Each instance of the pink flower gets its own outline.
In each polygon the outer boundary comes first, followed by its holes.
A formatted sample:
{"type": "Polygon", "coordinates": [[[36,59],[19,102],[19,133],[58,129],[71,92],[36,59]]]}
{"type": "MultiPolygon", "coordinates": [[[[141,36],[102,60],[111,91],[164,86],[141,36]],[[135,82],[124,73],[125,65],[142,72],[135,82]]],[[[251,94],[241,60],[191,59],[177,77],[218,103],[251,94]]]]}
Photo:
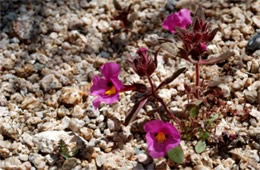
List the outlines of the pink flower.
{"type": "Polygon", "coordinates": [[[175,27],[177,26],[178,27],[186,29],[186,27],[192,23],[191,17],[190,15],[190,11],[187,9],[183,9],[179,11],[179,12],[168,15],[166,19],[164,20],[162,25],[164,29],[171,31],[172,34],[176,33],[175,27]]]}
{"type": "Polygon", "coordinates": [[[154,158],[156,158],[163,157],[169,150],[178,146],[180,142],[180,134],[177,130],[172,124],[163,122],[164,121],[158,120],[154,120],[147,122],[144,126],[144,131],[147,132],[146,137],[146,141],[148,145],[149,154],[154,158]]]}
{"type": "Polygon", "coordinates": [[[99,106],[101,102],[105,102],[107,104],[111,104],[117,102],[119,99],[119,93],[122,88],[123,90],[123,84],[118,78],[118,76],[120,72],[120,66],[116,63],[112,62],[104,64],[101,68],[101,71],[104,78],[98,76],[94,76],[93,80],[93,84],[90,90],[91,94],[91,95],[98,96],[93,102],[95,109],[99,106]]]}

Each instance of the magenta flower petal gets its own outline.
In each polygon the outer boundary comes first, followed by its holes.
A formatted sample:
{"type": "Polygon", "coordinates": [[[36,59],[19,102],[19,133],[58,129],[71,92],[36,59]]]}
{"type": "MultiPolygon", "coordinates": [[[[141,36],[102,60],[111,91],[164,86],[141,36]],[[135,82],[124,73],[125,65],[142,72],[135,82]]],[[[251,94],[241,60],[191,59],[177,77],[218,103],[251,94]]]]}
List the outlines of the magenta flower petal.
{"type": "Polygon", "coordinates": [[[103,95],[105,92],[107,88],[107,81],[105,79],[101,78],[98,76],[94,76],[93,81],[93,85],[90,89],[91,95],[100,96],[98,95],[103,95]]]}
{"type": "Polygon", "coordinates": [[[122,89],[123,89],[124,86],[122,82],[117,78],[112,78],[111,80],[117,90],[120,91],[122,89]]]}
{"type": "Polygon", "coordinates": [[[190,14],[190,11],[187,9],[183,9],[179,11],[179,12],[171,14],[164,20],[162,25],[164,29],[171,31],[172,34],[176,33],[175,27],[177,26],[178,27],[186,29],[186,27],[190,25],[192,22],[190,14]]]}
{"type": "Polygon", "coordinates": [[[190,11],[189,10],[184,8],[185,9],[180,10],[178,14],[179,14],[179,16],[182,20],[181,21],[184,27],[185,25],[185,27],[191,24],[192,23],[191,14],[190,16],[190,11]]]}
{"type": "Polygon", "coordinates": [[[147,132],[146,137],[146,141],[148,146],[149,154],[154,158],[158,158],[164,156],[169,150],[178,146],[180,142],[181,141],[179,132],[177,130],[172,124],[163,122],[164,121],[158,120],[153,120],[149,122],[147,122],[144,126],[144,130],[147,132]]]}
{"type": "Polygon", "coordinates": [[[102,101],[106,103],[107,104],[112,104],[118,102],[119,98],[119,93],[117,93],[114,95],[102,97],[102,101]]]}
{"type": "Polygon", "coordinates": [[[150,132],[154,133],[158,132],[161,128],[161,126],[164,122],[160,120],[154,120],[147,122],[144,126],[144,131],[146,132],[150,132]]]}
{"type": "Polygon", "coordinates": [[[114,77],[118,77],[118,76],[120,72],[120,67],[117,63],[113,62],[109,62],[109,63],[104,64],[101,68],[102,75],[106,78],[105,79],[109,80],[109,79],[114,77]]]}
{"type": "Polygon", "coordinates": [[[94,76],[93,80],[93,84],[91,88],[90,89],[91,95],[98,96],[98,98],[93,101],[93,104],[95,108],[98,108],[101,102],[105,102],[107,104],[111,104],[116,103],[119,99],[119,94],[120,90],[124,87],[122,82],[118,79],[118,76],[120,72],[120,67],[118,64],[114,63],[110,62],[112,63],[107,63],[102,66],[101,69],[102,73],[104,77],[94,76]]]}
{"type": "Polygon", "coordinates": [[[97,97],[99,98],[97,98],[93,101],[93,105],[95,109],[97,109],[101,102],[101,98],[97,97]]]}
{"type": "Polygon", "coordinates": [[[165,146],[166,144],[165,151],[166,152],[167,152],[173,148],[177,147],[179,144],[181,140],[179,139],[181,138],[175,139],[176,138],[171,138],[167,140],[166,139],[165,146]]]}
{"type": "Polygon", "coordinates": [[[176,128],[171,124],[166,122],[166,124],[165,122],[161,128],[161,130],[167,134],[169,134],[171,136],[176,136],[174,137],[179,139],[180,138],[180,134],[176,128]]]}

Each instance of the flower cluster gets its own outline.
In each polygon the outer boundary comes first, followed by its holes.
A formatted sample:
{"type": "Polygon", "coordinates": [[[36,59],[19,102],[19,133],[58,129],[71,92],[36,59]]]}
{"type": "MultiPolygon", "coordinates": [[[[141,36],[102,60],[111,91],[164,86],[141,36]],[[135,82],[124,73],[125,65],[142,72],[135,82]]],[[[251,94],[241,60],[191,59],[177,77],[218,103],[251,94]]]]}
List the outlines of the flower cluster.
{"type": "Polygon", "coordinates": [[[195,63],[200,61],[203,54],[203,53],[207,51],[207,46],[209,42],[213,40],[214,37],[218,30],[217,28],[212,31],[210,31],[203,12],[201,8],[198,8],[198,9],[192,22],[191,22],[191,18],[189,10],[185,9],[180,10],[178,13],[172,14],[167,17],[164,21],[163,24],[163,28],[177,34],[182,41],[183,43],[183,47],[179,52],[181,57],[190,61],[191,62],[195,63]],[[192,23],[190,29],[185,29],[191,24],[192,23]],[[191,58],[188,57],[191,56],[191,58]]]}

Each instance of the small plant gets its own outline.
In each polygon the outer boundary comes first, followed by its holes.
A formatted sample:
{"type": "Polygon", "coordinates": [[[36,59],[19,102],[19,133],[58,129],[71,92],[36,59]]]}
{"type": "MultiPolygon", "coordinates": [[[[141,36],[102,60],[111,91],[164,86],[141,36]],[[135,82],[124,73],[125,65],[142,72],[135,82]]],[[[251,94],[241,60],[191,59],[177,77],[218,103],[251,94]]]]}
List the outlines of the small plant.
{"type": "Polygon", "coordinates": [[[131,3],[128,7],[122,8],[122,7],[118,1],[117,0],[113,0],[113,3],[115,7],[116,11],[116,13],[114,17],[115,20],[120,20],[121,22],[122,27],[126,29],[127,31],[128,29],[131,25],[132,24],[128,17],[129,17],[130,11],[131,13],[131,8],[132,4],[131,3]]]}
{"type": "MultiPolygon", "coordinates": [[[[199,92],[201,86],[200,79],[200,64],[210,65],[215,64],[222,61],[227,59],[235,53],[229,51],[217,57],[208,58],[209,55],[207,49],[207,45],[212,41],[218,31],[218,27],[210,32],[208,24],[205,20],[204,12],[200,6],[197,10],[191,26],[188,30],[186,27],[190,24],[189,19],[190,16],[188,11],[183,9],[179,12],[183,15],[176,15],[180,17],[168,17],[163,23],[164,28],[171,31],[172,33],[176,33],[177,35],[183,43],[183,47],[179,49],[178,57],[180,57],[194,64],[196,73],[196,96],[198,99],[200,95],[199,92]],[[177,21],[181,22],[182,20],[185,21],[184,24],[169,24],[176,22],[175,18],[182,18],[177,21]]],[[[163,49],[170,53],[173,53],[173,48],[171,43],[166,43],[162,45],[163,49]]]]}
{"type": "MultiPolygon", "coordinates": [[[[119,101],[119,93],[127,91],[133,91],[143,94],[125,116],[125,127],[135,120],[139,112],[149,100],[158,102],[167,114],[165,114],[177,124],[176,128],[173,124],[160,120],[166,117],[159,115],[158,120],[152,120],[145,123],[144,130],[146,133],[146,139],[149,154],[154,158],[158,158],[167,155],[169,159],[178,164],[184,163],[184,154],[180,144],[181,138],[188,141],[196,137],[199,141],[194,148],[197,153],[202,153],[206,148],[208,139],[214,128],[214,124],[219,118],[219,112],[224,104],[219,98],[222,93],[215,89],[210,94],[210,88],[200,81],[200,64],[214,64],[229,58],[233,53],[229,51],[217,57],[209,58],[209,53],[206,46],[212,41],[218,30],[219,29],[210,30],[208,24],[205,20],[204,11],[199,7],[192,21],[189,9],[183,9],[176,13],[169,15],[163,22],[163,28],[178,36],[183,41],[183,46],[179,50],[178,56],[194,64],[196,72],[196,86],[193,90],[190,85],[184,84],[185,90],[187,92],[188,100],[186,107],[186,112],[181,115],[183,119],[182,121],[174,115],[162,98],[158,94],[159,90],[170,83],[186,70],[186,68],[181,68],[174,72],[167,78],[161,82],[156,86],[151,77],[157,67],[157,57],[161,48],[158,48],[152,58],[148,49],[144,48],[139,49],[134,57],[128,57],[128,61],[134,72],[144,79],[146,79],[149,85],[142,83],[134,83],[129,85],[125,85],[119,80],[120,66],[116,63],[112,62],[104,64],[101,68],[102,76],[94,76],[93,81],[93,85],[90,90],[92,95],[98,96],[92,103],[97,110],[101,102],[108,104],[112,104],[119,101]],[[221,107],[217,112],[214,107],[207,110],[207,104],[211,102],[221,107]],[[190,100],[192,95],[196,97],[196,100],[190,100]],[[200,92],[204,95],[201,99],[200,92]]],[[[131,5],[127,8],[123,9],[118,2],[114,0],[115,7],[118,11],[117,19],[122,21],[125,28],[129,26],[128,15],[130,11],[131,5]]],[[[163,43],[162,48],[168,52],[173,53],[172,43],[163,43]]],[[[64,156],[69,155],[64,145],[61,150],[64,156]]]]}
{"type": "Polygon", "coordinates": [[[63,140],[60,140],[59,143],[59,154],[66,160],[70,158],[75,157],[78,153],[78,148],[75,148],[72,152],[72,154],[69,153],[69,150],[67,146],[63,140]]]}

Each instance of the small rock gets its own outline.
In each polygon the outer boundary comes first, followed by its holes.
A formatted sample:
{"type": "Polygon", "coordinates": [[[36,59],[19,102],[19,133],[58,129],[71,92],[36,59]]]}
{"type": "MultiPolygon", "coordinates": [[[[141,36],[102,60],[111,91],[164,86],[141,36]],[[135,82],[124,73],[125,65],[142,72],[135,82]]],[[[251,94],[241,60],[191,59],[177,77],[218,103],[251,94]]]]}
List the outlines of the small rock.
{"type": "Polygon", "coordinates": [[[80,129],[80,131],[82,134],[82,135],[84,138],[85,139],[88,141],[93,137],[93,130],[85,127],[84,127],[80,129]]]}
{"type": "Polygon", "coordinates": [[[86,115],[90,118],[95,118],[99,116],[100,115],[100,111],[98,109],[94,109],[92,105],[88,106],[88,108],[86,110],[85,115],[86,115]]]}
{"type": "Polygon", "coordinates": [[[87,8],[89,5],[87,0],[80,0],[80,6],[83,8],[87,8]]]}
{"type": "Polygon", "coordinates": [[[44,157],[39,154],[35,153],[33,153],[29,155],[29,159],[31,163],[32,162],[37,169],[42,169],[46,168],[46,161],[44,157]]]}
{"type": "Polygon", "coordinates": [[[103,133],[102,135],[100,129],[95,129],[94,132],[94,137],[98,138],[103,136],[103,133]]]}
{"type": "Polygon", "coordinates": [[[151,34],[149,35],[145,38],[144,39],[145,43],[149,46],[152,46],[158,44],[158,40],[159,38],[157,34],[151,34]]]}
{"type": "Polygon", "coordinates": [[[15,21],[12,23],[12,27],[13,31],[17,37],[21,40],[28,40],[32,38],[33,34],[33,20],[31,19],[32,17],[25,15],[23,15],[16,20],[18,21],[15,21]]]}
{"type": "Polygon", "coordinates": [[[54,163],[58,160],[56,159],[58,158],[53,155],[49,154],[45,156],[45,158],[47,161],[49,165],[54,165],[54,163]]]}
{"type": "Polygon", "coordinates": [[[28,161],[29,156],[26,154],[19,154],[19,159],[22,161],[28,161]]]}
{"type": "Polygon", "coordinates": [[[21,169],[22,164],[20,160],[19,161],[18,157],[9,157],[11,158],[6,158],[8,159],[4,160],[3,166],[4,165],[3,169],[11,169],[9,170],[16,169],[21,169]]]}
{"type": "Polygon", "coordinates": [[[257,123],[256,119],[252,118],[250,119],[249,120],[249,121],[252,126],[257,127],[257,123]]]}
{"type": "Polygon", "coordinates": [[[143,153],[141,153],[136,156],[138,161],[139,162],[145,165],[149,164],[152,160],[151,157],[150,158],[147,154],[143,153]]]}
{"type": "Polygon", "coordinates": [[[54,23],[52,27],[52,30],[58,33],[62,31],[63,29],[63,28],[60,24],[56,23],[54,23]]]}
{"type": "Polygon", "coordinates": [[[70,105],[74,105],[78,104],[81,101],[83,94],[84,93],[79,90],[74,88],[68,87],[63,87],[61,91],[61,95],[59,99],[60,102],[66,104],[70,105]]]}
{"type": "Polygon", "coordinates": [[[12,59],[8,58],[4,60],[3,67],[5,69],[10,70],[14,68],[15,63],[12,59]]]}
{"type": "Polygon", "coordinates": [[[202,165],[198,165],[194,167],[194,170],[210,170],[210,168],[202,165]]]}
{"type": "Polygon", "coordinates": [[[101,20],[100,22],[99,20],[98,29],[102,32],[108,32],[109,30],[109,25],[107,21],[101,20]]]}
{"type": "Polygon", "coordinates": [[[99,115],[97,119],[97,121],[98,123],[103,122],[105,118],[104,115],[99,115]]]}
{"type": "Polygon", "coordinates": [[[259,63],[256,59],[252,59],[252,61],[251,70],[249,70],[253,73],[258,73],[259,72],[258,68],[259,70],[259,65],[260,61],[259,63]]]}
{"type": "Polygon", "coordinates": [[[220,87],[223,92],[224,94],[224,97],[228,98],[230,95],[231,91],[230,87],[225,84],[222,84],[218,85],[219,89],[220,87]]]}
{"type": "Polygon", "coordinates": [[[78,105],[76,105],[73,109],[72,116],[73,118],[77,118],[80,119],[83,117],[84,117],[84,110],[78,105]]]}
{"type": "Polygon", "coordinates": [[[38,124],[38,131],[40,132],[49,130],[53,130],[56,125],[56,123],[52,122],[46,122],[44,123],[38,124]]]}
{"type": "Polygon", "coordinates": [[[244,90],[243,92],[247,101],[251,103],[254,103],[256,100],[257,96],[257,92],[255,91],[244,90]]]}
{"type": "Polygon", "coordinates": [[[41,81],[40,79],[40,84],[44,91],[46,92],[52,89],[59,89],[63,86],[62,85],[56,77],[53,74],[50,74],[46,75],[41,81]]]}
{"type": "Polygon", "coordinates": [[[26,97],[22,103],[21,104],[21,108],[26,109],[30,109],[28,110],[33,109],[37,109],[41,107],[41,102],[37,99],[34,97],[26,97]]]}
{"type": "Polygon", "coordinates": [[[75,119],[77,118],[73,118],[70,120],[69,127],[73,132],[79,132],[81,128],[85,125],[85,122],[83,120],[75,119]]]}
{"type": "Polygon", "coordinates": [[[33,141],[31,140],[33,140],[32,136],[25,132],[24,134],[23,132],[22,139],[23,137],[23,142],[27,144],[28,146],[33,147],[34,145],[33,141]]]}
{"type": "Polygon", "coordinates": [[[259,28],[260,28],[260,16],[259,15],[257,16],[253,16],[252,19],[255,25],[259,28]]]}
{"type": "Polygon", "coordinates": [[[107,122],[108,129],[111,131],[118,131],[120,128],[120,121],[117,119],[115,119],[111,120],[113,119],[108,119],[107,122]]]}
{"type": "Polygon", "coordinates": [[[255,51],[260,49],[260,33],[258,33],[256,34],[250,38],[250,40],[248,42],[246,49],[247,54],[250,54],[255,52],[255,51]]]}
{"type": "Polygon", "coordinates": [[[260,111],[256,110],[257,109],[252,109],[250,113],[249,114],[255,118],[259,121],[260,121],[260,111]]]}

